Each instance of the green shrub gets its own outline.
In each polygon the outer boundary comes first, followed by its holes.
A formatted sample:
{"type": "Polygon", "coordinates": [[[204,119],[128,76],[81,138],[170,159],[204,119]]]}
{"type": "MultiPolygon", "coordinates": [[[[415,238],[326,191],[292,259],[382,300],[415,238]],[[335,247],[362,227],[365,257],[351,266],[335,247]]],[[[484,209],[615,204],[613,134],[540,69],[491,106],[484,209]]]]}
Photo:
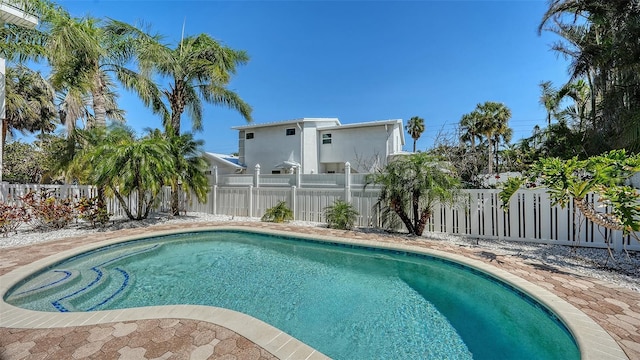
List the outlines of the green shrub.
{"type": "Polygon", "coordinates": [[[352,204],[346,202],[341,200],[336,200],[333,205],[329,206],[324,209],[325,218],[329,228],[341,229],[345,230],[352,229],[354,225],[359,214],[355,209],[352,204]]]}
{"type": "Polygon", "coordinates": [[[110,216],[109,212],[105,208],[98,205],[98,198],[96,197],[86,198],[88,197],[81,197],[75,205],[75,209],[77,212],[79,218],[89,222],[95,227],[96,224],[104,225],[109,222],[110,216]]]}
{"type": "Polygon", "coordinates": [[[285,201],[280,201],[277,205],[266,210],[265,214],[262,216],[261,220],[265,222],[271,222],[282,223],[286,221],[293,220],[293,214],[292,210],[288,208],[285,201]]]}

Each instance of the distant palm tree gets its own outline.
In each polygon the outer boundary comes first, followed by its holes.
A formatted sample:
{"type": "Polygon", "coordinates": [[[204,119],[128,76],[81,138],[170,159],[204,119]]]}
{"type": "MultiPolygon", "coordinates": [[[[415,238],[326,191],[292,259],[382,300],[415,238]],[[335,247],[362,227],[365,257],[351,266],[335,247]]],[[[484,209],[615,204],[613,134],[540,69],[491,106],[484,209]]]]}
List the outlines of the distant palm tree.
{"type": "Polygon", "coordinates": [[[551,119],[558,116],[558,110],[562,96],[559,91],[554,88],[551,81],[546,81],[539,84],[541,89],[540,104],[543,105],[547,113],[547,124],[551,126],[551,119]]]}
{"type": "MultiPolygon", "coordinates": [[[[110,26],[113,32],[129,36],[137,41],[136,57],[142,73],[149,74],[155,73],[171,82],[163,91],[172,113],[163,119],[166,134],[170,136],[180,136],[182,114],[186,111],[190,118],[193,131],[202,130],[202,121],[203,101],[217,105],[222,105],[239,112],[247,121],[251,121],[251,107],[241,99],[237,93],[226,88],[236,70],[236,66],[246,64],[249,58],[245,52],[232,49],[222,45],[207,35],[189,36],[182,39],[175,48],[162,43],[158,36],[152,36],[128,24],[114,21],[110,26]]],[[[172,190],[171,210],[173,215],[179,215],[178,202],[178,185],[179,177],[176,173],[171,182],[172,190]]]]}
{"type": "Polygon", "coordinates": [[[479,128],[479,132],[484,135],[488,142],[488,172],[489,174],[493,173],[493,154],[496,150],[499,144],[496,140],[496,135],[504,135],[509,131],[508,122],[511,116],[511,112],[503,103],[490,102],[486,102],[482,104],[478,104],[474,111],[475,115],[480,119],[479,128]]]}
{"type": "Polygon", "coordinates": [[[405,126],[406,131],[408,132],[413,139],[413,152],[416,152],[416,143],[425,129],[424,119],[417,116],[413,116],[408,122],[405,126]]]}
{"type": "Polygon", "coordinates": [[[481,137],[479,125],[480,125],[480,120],[475,112],[463,115],[460,121],[460,127],[462,132],[460,136],[460,140],[464,142],[470,141],[471,145],[472,152],[475,153],[476,145],[475,141],[481,137]]]}

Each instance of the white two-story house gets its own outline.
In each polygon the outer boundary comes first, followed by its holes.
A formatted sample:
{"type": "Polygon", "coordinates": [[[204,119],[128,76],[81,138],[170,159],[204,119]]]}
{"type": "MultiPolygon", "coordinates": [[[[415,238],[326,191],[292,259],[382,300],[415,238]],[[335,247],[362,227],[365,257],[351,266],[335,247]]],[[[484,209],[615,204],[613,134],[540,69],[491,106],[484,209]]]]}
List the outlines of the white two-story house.
{"type": "Polygon", "coordinates": [[[370,172],[385,165],[390,156],[401,153],[405,142],[402,120],[389,120],[347,124],[343,125],[337,118],[302,118],[287,121],[239,126],[232,128],[238,130],[239,140],[239,148],[238,165],[244,167],[245,173],[253,173],[256,165],[260,164],[260,171],[264,174],[291,173],[299,170],[301,174],[323,173],[343,173],[346,161],[350,163],[352,171],[361,173],[370,172]]]}

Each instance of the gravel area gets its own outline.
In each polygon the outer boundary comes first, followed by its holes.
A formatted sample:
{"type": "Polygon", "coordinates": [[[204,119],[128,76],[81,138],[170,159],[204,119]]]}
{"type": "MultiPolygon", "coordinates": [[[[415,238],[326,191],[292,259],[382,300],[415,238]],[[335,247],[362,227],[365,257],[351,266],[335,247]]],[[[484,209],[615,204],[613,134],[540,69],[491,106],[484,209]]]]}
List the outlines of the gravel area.
{"type": "MultiPolygon", "coordinates": [[[[497,255],[508,256],[515,256],[546,266],[562,267],[575,273],[610,282],[625,288],[640,292],[640,254],[633,252],[627,254],[616,254],[616,261],[608,260],[608,253],[606,249],[583,248],[574,248],[566,246],[478,239],[442,234],[427,233],[423,236],[426,241],[441,241],[448,242],[462,246],[476,248],[489,251],[497,255]]],[[[92,232],[102,232],[130,228],[145,227],[156,224],[172,224],[189,222],[260,221],[260,218],[235,217],[223,215],[215,215],[200,213],[189,213],[185,216],[173,217],[160,214],[150,215],[149,219],[141,221],[128,221],[124,219],[114,219],[106,227],[95,229],[83,223],[75,223],[64,229],[44,231],[23,226],[18,231],[0,239],[0,248],[21,246],[49,241],[69,237],[83,235],[92,232]]],[[[298,221],[293,221],[289,223],[298,226],[324,226],[324,224],[298,221]]],[[[383,231],[376,229],[362,229],[362,231],[383,231]]]]}

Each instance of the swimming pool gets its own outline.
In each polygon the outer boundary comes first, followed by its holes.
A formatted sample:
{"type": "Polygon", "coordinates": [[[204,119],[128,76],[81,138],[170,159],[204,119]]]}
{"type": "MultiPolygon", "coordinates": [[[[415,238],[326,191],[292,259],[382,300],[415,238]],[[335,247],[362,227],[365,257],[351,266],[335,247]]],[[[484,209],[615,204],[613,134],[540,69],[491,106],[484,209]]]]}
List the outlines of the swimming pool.
{"type": "Polygon", "coordinates": [[[165,304],[202,304],[234,309],[266,321],[330,356],[338,359],[375,358],[471,358],[507,358],[564,359],[579,358],[579,352],[568,332],[543,306],[535,303],[527,296],[481,272],[437,258],[399,251],[381,250],[333,244],[233,231],[217,231],[172,236],[113,245],[76,256],[68,261],[50,267],[38,277],[33,277],[14,286],[5,297],[5,301],[24,307],[48,311],[85,311],[165,304]]]}

